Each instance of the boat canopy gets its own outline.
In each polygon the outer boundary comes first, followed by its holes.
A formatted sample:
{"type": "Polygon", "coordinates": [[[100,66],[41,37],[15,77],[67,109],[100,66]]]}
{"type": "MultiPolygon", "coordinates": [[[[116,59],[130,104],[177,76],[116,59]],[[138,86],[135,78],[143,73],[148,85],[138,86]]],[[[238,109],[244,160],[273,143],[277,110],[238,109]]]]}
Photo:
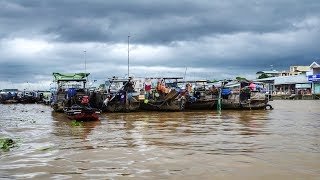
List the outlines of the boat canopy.
{"type": "Polygon", "coordinates": [[[53,74],[55,81],[86,81],[86,79],[84,79],[90,75],[90,73],[80,73],[68,74],[64,74],[56,73],[54,72],[53,74]]]}
{"type": "Polygon", "coordinates": [[[183,79],[183,77],[147,77],[144,79],[157,79],[170,80],[170,79],[173,80],[183,79]]]}
{"type": "Polygon", "coordinates": [[[115,78],[108,78],[107,82],[126,82],[132,80],[132,78],[119,78],[113,77],[115,78]]]}
{"type": "Polygon", "coordinates": [[[2,89],[4,90],[0,90],[3,92],[18,92],[18,89],[2,89]]]}

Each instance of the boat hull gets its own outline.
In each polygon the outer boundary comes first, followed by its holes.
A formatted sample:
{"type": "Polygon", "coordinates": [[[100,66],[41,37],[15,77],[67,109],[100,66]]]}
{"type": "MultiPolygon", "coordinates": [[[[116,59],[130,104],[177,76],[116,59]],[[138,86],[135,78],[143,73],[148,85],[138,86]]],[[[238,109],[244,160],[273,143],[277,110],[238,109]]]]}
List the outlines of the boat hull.
{"type": "Polygon", "coordinates": [[[187,101],[185,105],[185,109],[194,110],[207,110],[214,109],[216,105],[217,100],[199,100],[194,102],[188,101],[187,101]]]}
{"type": "Polygon", "coordinates": [[[131,104],[129,105],[117,103],[109,105],[103,109],[105,110],[103,111],[112,112],[131,112],[138,111],[140,107],[140,103],[131,104]]]}
{"type": "Polygon", "coordinates": [[[94,108],[82,107],[71,108],[73,107],[69,108],[66,108],[64,111],[64,112],[68,117],[70,119],[81,120],[83,121],[98,120],[100,115],[100,110],[94,108]]]}
{"type": "Polygon", "coordinates": [[[51,106],[55,112],[64,112],[64,101],[57,101],[59,102],[52,103],[51,106]]]}
{"type": "Polygon", "coordinates": [[[97,120],[99,119],[99,115],[96,113],[89,114],[87,113],[80,113],[78,114],[72,115],[68,115],[68,118],[73,120],[73,119],[81,121],[97,120]]]}
{"type": "Polygon", "coordinates": [[[222,101],[221,106],[222,109],[245,109],[249,110],[261,109],[265,109],[267,105],[267,102],[265,101],[260,101],[244,102],[240,102],[242,103],[231,101],[222,101]]]}
{"type": "Polygon", "coordinates": [[[108,104],[103,107],[103,111],[106,112],[130,112],[139,111],[140,106],[140,102],[136,100],[129,100],[127,104],[125,101],[112,101],[108,103],[108,104]]]}
{"type": "Polygon", "coordinates": [[[147,102],[141,102],[140,105],[140,109],[150,111],[183,111],[185,108],[185,102],[184,100],[168,101],[170,102],[164,101],[154,101],[150,100],[146,103],[147,102]]]}

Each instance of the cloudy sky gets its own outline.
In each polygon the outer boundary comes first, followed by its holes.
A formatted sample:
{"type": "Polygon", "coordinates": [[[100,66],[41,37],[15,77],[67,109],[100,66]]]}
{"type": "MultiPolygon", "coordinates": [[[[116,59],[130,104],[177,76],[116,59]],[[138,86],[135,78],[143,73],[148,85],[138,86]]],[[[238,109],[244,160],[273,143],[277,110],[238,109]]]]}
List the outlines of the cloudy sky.
{"type": "Polygon", "coordinates": [[[46,88],[52,79],[52,72],[69,73],[84,72],[86,62],[86,71],[91,73],[91,79],[95,79],[101,82],[109,76],[123,76],[127,74],[128,49],[128,35],[130,35],[130,74],[137,76],[183,76],[187,67],[186,79],[215,79],[232,78],[239,76],[250,78],[256,78],[255,73],[260,70],[270,70],[272,65],[275,70],[288,70],[290,65],[309,65],[320,58],[320,0],[235,0],[231,1],[211,0],[182,0],[178,1],[166,0],[157,1],[145,0],[70,0],[66,1],[32,0],[0,0],[0,89],[12,87],[46,88]]]}

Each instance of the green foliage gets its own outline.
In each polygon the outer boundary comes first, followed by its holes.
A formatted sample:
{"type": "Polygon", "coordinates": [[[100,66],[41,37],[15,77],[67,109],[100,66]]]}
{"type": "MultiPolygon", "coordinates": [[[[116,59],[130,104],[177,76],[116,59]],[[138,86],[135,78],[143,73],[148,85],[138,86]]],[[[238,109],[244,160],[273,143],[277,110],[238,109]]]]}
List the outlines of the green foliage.
{"type": "Polygon", "coordinates": [[[9,151],[10,149],[10,148],[14,147],[15,143],[12,139],[6,138],[0,138],[0,149],[4,151],[9,151]]]}
{"type": "Polygon", "coordinates": [[[74,119],[75,120],[71,120],[72,126],[73,127],[83,127],[82,121],[80,121],[80,122],[74,119]]]}
{"type": "Polygon", "coordinates": [[[246,78],[242,77],[236,77],[236,80],[241,81],[248,81],[246,78]]]}
{"type": "Polygon", "coordinates": [[[262,74],[257,78],[260,79],[269,78],[269,76],[268,75],[263,73],[264,74],[262,74]]]}

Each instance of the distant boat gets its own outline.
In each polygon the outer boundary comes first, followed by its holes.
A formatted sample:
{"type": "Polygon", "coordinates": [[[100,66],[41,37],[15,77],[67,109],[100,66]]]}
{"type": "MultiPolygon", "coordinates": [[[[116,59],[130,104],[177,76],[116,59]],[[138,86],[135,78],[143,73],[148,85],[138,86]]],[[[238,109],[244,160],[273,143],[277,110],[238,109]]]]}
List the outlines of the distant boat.
{"type": "Polygon", "coordinates": [[[36,96],[36,93],[33,91],[22,91],[24,92],[19,92],[18,95],[19,99],[19,103],[34,103],[38,102],[38,100],[36,96]]]}
{"type": "Polygon", "coordinates": [[[39,101],[47,105],[50,105],[52,100],[52,93],[50,92],[40,92],[39,99],[39,101]]]}
{"type": "Polygon", "coordinates": [[[19,103],[19,99],[18,94],[19,93],[18,89],[4,89],[0,91],[0,103],[7,104],[15,103],[19,103]]]}

